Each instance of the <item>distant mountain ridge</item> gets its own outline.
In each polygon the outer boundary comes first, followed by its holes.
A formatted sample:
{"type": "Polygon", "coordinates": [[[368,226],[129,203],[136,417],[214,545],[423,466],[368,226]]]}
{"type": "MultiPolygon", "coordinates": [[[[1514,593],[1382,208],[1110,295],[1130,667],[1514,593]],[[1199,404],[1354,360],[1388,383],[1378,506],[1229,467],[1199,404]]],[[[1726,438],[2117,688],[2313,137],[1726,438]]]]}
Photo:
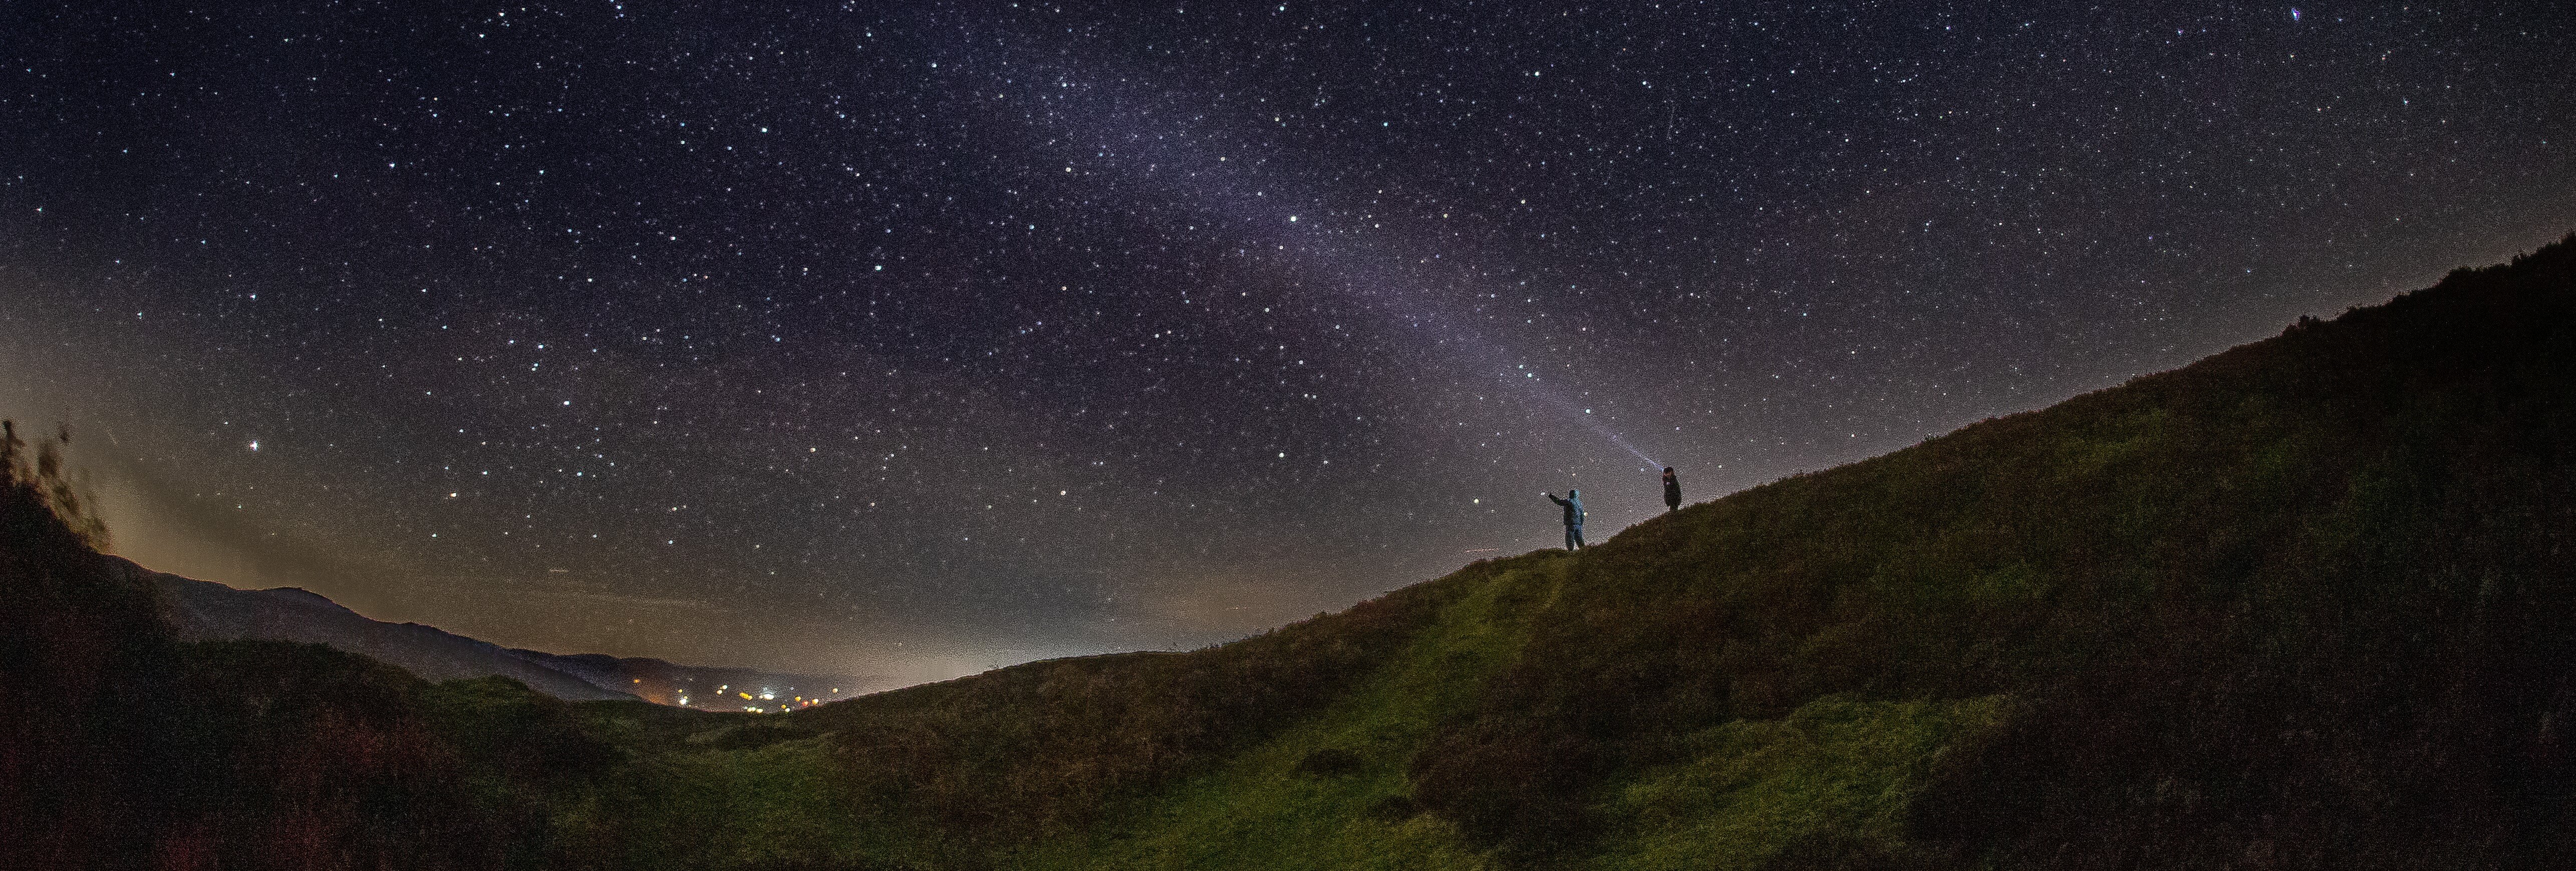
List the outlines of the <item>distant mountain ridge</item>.
{"type": "Polygon", "coordinates": [[[632,700],[716,710],[777,709],[809,699],[827,702],[884,687],[885,680],[852,676],[786,674],[746,668],[684,666],[653,658],[626,658],[600,654],[561,654],[507,647],[416,623],[392,623],[370,619],[320,594],[294,586],[250,591],[133,566],[134,572],[148,579],[169,621],[184,641],[253,639],[317,643],[396,665],[432,682],[499,676],[514,678],[534,690],[565,701],[632,700]]]}

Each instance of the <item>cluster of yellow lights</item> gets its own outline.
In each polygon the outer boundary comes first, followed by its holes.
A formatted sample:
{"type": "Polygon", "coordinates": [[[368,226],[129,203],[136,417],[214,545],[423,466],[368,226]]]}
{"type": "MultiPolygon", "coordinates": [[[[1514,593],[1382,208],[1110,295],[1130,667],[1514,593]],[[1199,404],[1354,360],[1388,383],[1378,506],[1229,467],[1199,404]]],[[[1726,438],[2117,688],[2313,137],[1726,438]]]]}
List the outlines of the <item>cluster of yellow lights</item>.
{"type": "MultiPolygon", "coordinates": [[[[793,697],[792,704],[777,706],[776,712],[785,712],[797,707],[810,707],[828,700],[824,697],[807,698],[799,695],[793,697]]],[[[775,700],[775,692],[764,688],[757,696],[747,691],[734,691],[735,695],[745,701],[775,700]]],[[[754,713],[767,713],[772,711],[763,707],[744,705],[743,710],[754,713]]],[[[689,697],[683,694],[678,696],[677,705],[684,706],[689,705],[689,697]]],[[[719,691],[730,691],[730,685],[719,685],[719,691]]],[[[836,686],[829,691],[836,696],[842,691],[836,686]]],[[[640,677],[633,682],[641,683],[640,677]]]]}

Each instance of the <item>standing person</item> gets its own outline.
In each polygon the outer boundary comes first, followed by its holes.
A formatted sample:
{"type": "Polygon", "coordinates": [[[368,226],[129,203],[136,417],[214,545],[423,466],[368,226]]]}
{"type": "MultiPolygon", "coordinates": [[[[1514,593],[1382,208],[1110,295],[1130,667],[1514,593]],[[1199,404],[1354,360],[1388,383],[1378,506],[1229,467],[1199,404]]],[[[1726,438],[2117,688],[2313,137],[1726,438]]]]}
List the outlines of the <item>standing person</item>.
{"type": "Polygon", "coordinates": [[[1579,491],[1570,488],[1566,497],[1560,498],[1543,491],[1543,495],[1563,508],[1563,513],[1567,550],[1580,550],[1584,545],[1582,530],[1585,514],[1579,496],[1579,491]]]}
{"type": "Polygon", "coordinates": [[[1681,502],[1681,492],[1675,469],[1668,466],[1662,472],[1662,482],[1664,499],[1668,507],[1668,511],[1676,510],[1681,502]]]}

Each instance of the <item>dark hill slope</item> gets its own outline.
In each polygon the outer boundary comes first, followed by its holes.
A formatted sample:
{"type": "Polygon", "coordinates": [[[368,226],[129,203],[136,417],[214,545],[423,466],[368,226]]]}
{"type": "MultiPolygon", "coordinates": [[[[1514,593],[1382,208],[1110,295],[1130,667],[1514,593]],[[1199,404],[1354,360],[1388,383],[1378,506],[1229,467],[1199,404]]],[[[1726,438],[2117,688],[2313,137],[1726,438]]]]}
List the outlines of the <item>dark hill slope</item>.
{"type": "Polygon", "coordinates": [[[2035,412],[1992,420],[1884,457],[1764,486],[1641,524],[1575,560],[1560,594],[1534,617],[1523,656],[1490,684],[1479,711],[1446,727],[1412,762],[1417,800],[1484,839],[1543,853],[1599,835],[1638,837],[1640,822],[1602,813],[1606,786],[1694,760],[1694,733],[1732,721],[1773,720],[1822,699],[1959,700],[2001,694],[2014,701],[2002,726],[1946,756],[1908,820],[1906,844],[1820,835],[1785,856],[1830,865],[1975,859],[2047,867],[2258,865],[2423,867],[2537,861],[2567,843],[2571,776],[2567,719],[2576,696],[2576,317],[2576,246],[2563,242],[2504,267],[2457,271],[2436,287],[2324,323],[2304,319],[2281,336],[2035,412]]]}
{"type": "Polygon", "coordinates": [[[541,692],[568,701],[634,698],[633,694],[606,688],[607,680],[545,660],[546,654],[524,653],[416,623],[393,624],[369,619],[321,595],[298,588],[239,590],[220,584],[146,570],[128,563],[120,568],[147,578],[179,638],[193,641],[250,638],[323,644],[400,666],[424,679],[436,681],[501,674],[541,692]]]}
{"type": "MultiPolygon", "coordinates": [[[[151,574],[91,548],[99,528],[79,511],[50,442],[35,463],[14,435],[0,436],[0,697],[9,700],[0,728],[0,866],[31,868],[291,869],[536,867],[560,859],[548,812],[576,803],[585,784],[606,778],[621,756],[563,703],[500,677],[432,685],[394,667],[319,645],[258,641],[181,642],[161,615],[151,574]]],[[[588,711],[621,714],[636,722],[707,716],[631,702],[596,702],[588,711]]]]}

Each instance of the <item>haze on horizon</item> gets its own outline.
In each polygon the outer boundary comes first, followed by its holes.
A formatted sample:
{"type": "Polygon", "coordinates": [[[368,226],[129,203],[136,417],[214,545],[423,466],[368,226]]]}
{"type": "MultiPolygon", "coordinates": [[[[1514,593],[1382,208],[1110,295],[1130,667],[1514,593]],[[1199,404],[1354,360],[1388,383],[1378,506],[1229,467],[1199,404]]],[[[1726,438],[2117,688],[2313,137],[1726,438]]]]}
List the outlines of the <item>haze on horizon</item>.
{"type": "Polygon", "coordinates": [[[1554,546],[1555,510],[1536,491],[1584,488],[1595,542],[1662,507],[1647,457],[1679,468],[1690,500],[1889,451],[1982,418],[2042,406],[2507,258],[2576,229],[2576,74],[2563,61],[2576,13],[2555,3],[2108,10],[2070,4],[2011,14],[1927,4],[1561,10],[1532,5],[1154,7],[1100,11],[1022,2],[780,9],[606,4],[437,9],[216,10],[185,20],[79,4],[12,9],[0,80],[0,412],[40,429],[67,422],[101,487],[119,550],[154,568],[245,587],[303,585],[378,619],[415,621],[513,646],[922,681],[1052,655],[1208,645],[1439,575],[1477,557],[1554,546]]]}

